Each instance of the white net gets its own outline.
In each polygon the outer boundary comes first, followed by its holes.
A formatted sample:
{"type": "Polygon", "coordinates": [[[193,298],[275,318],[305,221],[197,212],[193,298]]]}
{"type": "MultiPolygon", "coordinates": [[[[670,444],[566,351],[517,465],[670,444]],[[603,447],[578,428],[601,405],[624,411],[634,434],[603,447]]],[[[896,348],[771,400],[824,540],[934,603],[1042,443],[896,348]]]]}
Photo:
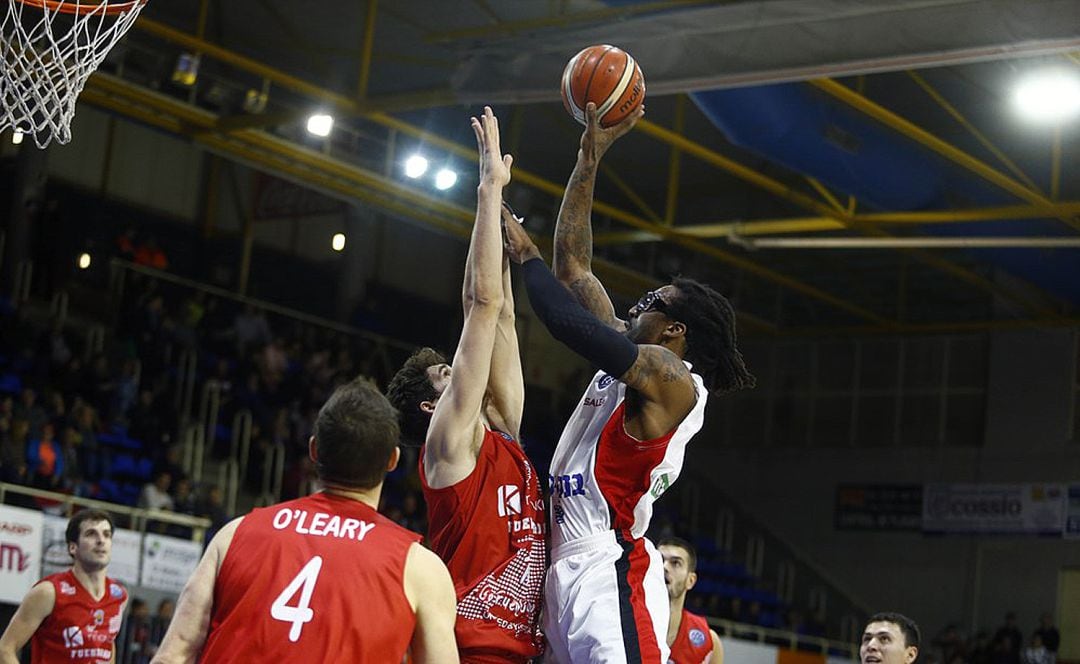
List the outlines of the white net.
{"type": "Polygon", "coordinates": [[[145,0],[135,2],[83,1],[60,2],[49,0],[0,0],[7,5],[0,31],[0,132],[8,129],[32,135],[38,147],[45,148],[53,139],[62,144],[71,141],[70,125],[75,112],[76,101],[90,75],[96,70],[109,51],[137,19],[145,0]]]}

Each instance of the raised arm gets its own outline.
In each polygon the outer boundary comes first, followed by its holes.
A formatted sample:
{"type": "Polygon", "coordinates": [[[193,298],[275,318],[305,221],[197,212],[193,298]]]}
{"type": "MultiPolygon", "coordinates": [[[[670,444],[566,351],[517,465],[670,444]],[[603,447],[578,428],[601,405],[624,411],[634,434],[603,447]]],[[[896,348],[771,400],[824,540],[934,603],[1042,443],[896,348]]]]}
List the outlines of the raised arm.
{"type": "Polygon", "coordinates": [[[647,344],[638,345],[603,322],[579,303],[552,275],[525,231],[513,224],[506,224],[507,250],[513,260],[522,264],[525,284],[529,299],[537,316],[553,336],[588,361],[626,384],[636,395],[624,426],[628,433],[641,440],[656,438],[668,432],[683,420],[696,403],[696,388],[689,370],[677,355],[663,346],[647,344]]]}
{"type": "Polygon", "coordinates": [[[477,214],[470,241],[463,290],[464,326],[453,361],[451,380],[436,405],[428,431],[424,458],[425,470],[429,484],[436,488],[452,485],[472,473],[483,432],[481,411],[488,388],[499,315],[503,306],[502,247],[499,224],[502,190],[509,181],[512,158],[500,152],[498,122],[490,108],[485,107],[482,119],[471,118],[480,154],[480,182],[477,192],[477,214]]]}
{"type": "Polygon", "coordinates": [[[0,664],[19,664],[19,654],[41,624],[51,613],[55,605],[55,589],[51,583],[45,582],[36,585],[26,594],[0,639],[0,664]]]}
{"type": "MultiPolygon", "coordinates": [[[[515,440],[519,439],[524,400],[524,384],[519,346],[516,329],[515,304],[508,257],[504,256],[502,263],[503,305],[499,316],[488,386],[489,402],[488,419],[494,427],[512,436],[515,440]]],[[[503,204],[501,214],[503,223],[518,223],[508,207],[503,204]]]]}
{"type": "Polygon", "coordinates": [[[455,636],[454,629],[456,617],[456,593],[449,573],[442,561],[432,552],[419,544],[414,544],[410,549],[406,562],[404,577],[405,593],[415,612],[416,623],[411,641],[411,661],[415,664],[457,664],[459,660],[457,650],[454,646],[455,636]]]}
{"type": "Polygon", "coordinates": [[[158,664],[191,663],[197,661],[207,639],[214,600],[214,588],[220,567],[237,528],[243,517],[230,521],[216,534],[180,595],[174,615],[161,644],[151,663],[158,664]]]}
{"type": "Polygon", "coordinates": [[[599,125],[595,104],[589,103],[586,107],[586,128],[582,135],[576,164],[568,182],[560,208],[555,232],[553,270],[557,279],[568,288],[582,305],[606,324],[619,330],[626,329],[626,323],[616,317],[611,301],[599,279],[591,271],[593,248],[591,217],[595,184],[599,161],[614,141],[628,132],[644,113],[644,106],[619,124],[606,129],[599,125]]]}

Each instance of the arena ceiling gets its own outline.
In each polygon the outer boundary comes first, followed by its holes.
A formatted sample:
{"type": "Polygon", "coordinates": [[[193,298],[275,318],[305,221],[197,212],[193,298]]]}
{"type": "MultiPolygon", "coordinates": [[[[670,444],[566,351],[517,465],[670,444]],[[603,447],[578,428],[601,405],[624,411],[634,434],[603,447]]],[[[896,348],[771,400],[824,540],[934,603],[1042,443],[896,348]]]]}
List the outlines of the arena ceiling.
{"type": "Polygon", "coordinates": [[[1080,145],[1077,121],[1050,126],[1020,120],[1010,100],[1020,77],[1045,67],[1080,76],[1080,4],[1072,0],[882,0],[599,2],[588,0],[373,0],[338,3],[273,0],[151,0],[136,26],[86,87],[82,101],[192,139],[214,153],[272,172],[327,193],[464,238],[472,221],[472,187],[466,176],[449,195],[406,181],[399,162],[416,149],[472,178],[475,151],[466,117],[488,101],[504,119],[505,144],[515,155],[514,183],[508,195],[540,238],[549,237],[563,184],[572,166],[579,130],[560,105],[557,83],[564,62],[591,43],[616,43],[637,56],[649,89],[646,119],[608,154],[598,185],[595,222],[599,271],[620,300],[678,273],[703,278],[734,295],[747,328],[764,333],[875,331],[911,333],[1037,325],[1080,325],[1080,145]],[[190,88],[170,82],[178,59],[184,53],[200,53],[199,77],[190,88]],[[305,134],[305,119],[321,108],[337,118],[333,135],[323,142],[305,134]]]}

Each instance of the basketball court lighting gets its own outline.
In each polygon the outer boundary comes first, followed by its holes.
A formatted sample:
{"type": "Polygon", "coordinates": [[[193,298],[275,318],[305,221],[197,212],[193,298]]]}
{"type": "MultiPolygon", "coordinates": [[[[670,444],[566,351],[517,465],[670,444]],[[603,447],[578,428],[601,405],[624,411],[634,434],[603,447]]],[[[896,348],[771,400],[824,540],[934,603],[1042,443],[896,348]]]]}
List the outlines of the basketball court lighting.
{"type": "Polygon", "coordinates": [[[24,136],[23,132],[18,130],[14,130],[12,134],[11,141],[13,145],[18,145],[22,143],[24,136]]]}
{"type": "Polygon", "coordinates": [[[404,164],[404,171],[406,176],[413,179],[419,178],[427,171],[429,164],[428,160],[420,154],[414,154],[407,159],[404,164]]]}
{"type": "Polygon", "coordinates": [[[80,269],[84,270],[89,268],[91,264],[91,254],[84,252],[79,255],[77,260],[77,264],[80,269]]]}
{"type": "Polygon", "coordinates": [[[346,242],[346,236],[340,232],[333,235],[332,240],[332,249],[339,252],[343,250],[345,246],[346,242]]]}
{"type": "Polygon", "coordinates": [[[454,186],[458,177],[455,171],[445,168],[438,170],[435,176],[435,187],[440,190],[446,190],[454,186]]]}
{"type": "Polygon", "coordinates": [[[312,114],[308,119],[306,127],[308,132],[316,136],[323,137],[328,137],[333,128],[334,120],[332,116],[322,113],[312,114]]]}
{"type": "Polygon", "coordinates": [[[1014,102],[1019,112],[1031,120],[1043,122],[1058,122],[1070,119],[1080,114],[1080,77],[1064,71],[1055,69],[1032,73],[1021,80],[1017,85],[1014,92],[1014,102]]]}

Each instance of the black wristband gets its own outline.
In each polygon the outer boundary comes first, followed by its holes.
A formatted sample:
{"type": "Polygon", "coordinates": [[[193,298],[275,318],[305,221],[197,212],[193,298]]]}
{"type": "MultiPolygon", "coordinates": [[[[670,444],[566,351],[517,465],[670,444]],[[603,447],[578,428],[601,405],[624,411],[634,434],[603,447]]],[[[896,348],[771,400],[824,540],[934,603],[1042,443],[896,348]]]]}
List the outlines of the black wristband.
{"type": "Polygon", "coordinates": [[[623,335],[606,325],[582,306],[562,284],[552,274],[540,257],[527,261],[522,265],[526,289],[531,305],[540,320],[554,337],[575,352],[610,375],[620,378],[633,366],[638,354],[638,346],[623,335]]]}

